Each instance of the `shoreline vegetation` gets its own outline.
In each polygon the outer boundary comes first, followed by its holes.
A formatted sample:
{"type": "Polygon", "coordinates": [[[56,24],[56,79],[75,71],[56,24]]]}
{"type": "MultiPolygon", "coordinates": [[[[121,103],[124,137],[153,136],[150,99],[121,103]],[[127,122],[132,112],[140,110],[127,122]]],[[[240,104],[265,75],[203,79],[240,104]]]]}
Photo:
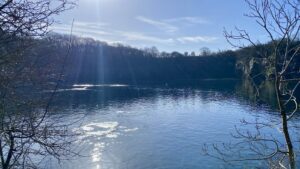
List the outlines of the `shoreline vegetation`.
{"type": "MultiPolygon", "coordinates": [[[[162,84],[167,84],[171,82],[186,81],[198,81],[233,80],[243,80],[255,76],[252,80],[256,83],[272,80],[273,76],[268,67],[266,59],[257,54],[256,50],[266,50],[270,48],[271,43],[262,44],[257,47],[247,47],[233,51],[231,50],[216,52],[211,52],[204,55],[192,56],[187,56],[175,51],[170,53],[164,52],[159,52],[155,47],[143,49],[139,49],[119,44],[110,45],[106,43],[89,38],[80,38],[75,36],[71,36],[71,43],[69,35],[51,34],[45,38],[33,40],[35,45],[26,52],[24,58],[32,59],[37,56],[42,56],[38,64],[41,66],[47,63],[51,64],[55,74],[55,70],[60,70],[62,59],[66,52],[66,48],[71,44],[70,55],[66,61],[64,76],[64,84],[103,84],[112,83],[143,84],[160,82],[162,84]]],[[[290,70],[290,72],[296,72],[300,65],[300,59],[295,57],[295,61],[291,67],[296,70],[290,70]]],[[[299,73],[289,75],[294,78],[300,77],[299,73]]],[[[295,45],[300,43],[298,40],[295,45]]],[[[48,80],[51,81],[51,76],[48,80]]]]}

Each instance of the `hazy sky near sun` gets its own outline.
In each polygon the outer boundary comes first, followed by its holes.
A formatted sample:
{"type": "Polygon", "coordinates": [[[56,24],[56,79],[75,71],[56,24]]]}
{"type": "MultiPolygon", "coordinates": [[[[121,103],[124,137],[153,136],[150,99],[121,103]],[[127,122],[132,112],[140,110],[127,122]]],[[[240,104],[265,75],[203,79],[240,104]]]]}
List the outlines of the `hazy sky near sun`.
{"type": "Polygon", "coordinates": [[[74,34],[84,37],[92,37],[98,40],[105,41],[109,43],[117,42],[140,48],[155,46],[161,51],[177,51],[181,52],[188,51],[194,51],[198,52],[201,47],[208,47],[212,50],[221,50],[230,48],[223,35],[223,29],[233,30],[234,26],[247,29],[253,35],[258,38],[264,37],[264,35],[253,20],[248,18],[243,15],[249,11],[246,4],[243,0],[77,0],[77,6],[72,10],[64,13],[57,17],[60,24],[56,24],[51,28],[54,31],[62,33],[70,33],[72,19],[74,19],[74,34]]]}

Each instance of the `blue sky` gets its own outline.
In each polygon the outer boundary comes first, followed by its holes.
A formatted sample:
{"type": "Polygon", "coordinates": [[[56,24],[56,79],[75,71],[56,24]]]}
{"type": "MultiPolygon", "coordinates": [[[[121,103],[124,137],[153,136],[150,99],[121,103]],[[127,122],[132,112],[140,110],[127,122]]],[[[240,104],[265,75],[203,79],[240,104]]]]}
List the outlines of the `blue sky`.
{"type": "Polygon", "coordinates": [[[207,47],[214,51],[228,49],[232,48],[228,44],[223,36],[223,29],[232,30],[236,26],[249,30],[250,34],[258,38],[265,37],[261,30],[257,28],[255,21],[244,16],[248,11],[246,4],[243,0],[166,0],[77,0],[77,5],[75,9],[66,12],[57,17],[59,24],[55,24],[51,29],[54,31],[62,33],[70,33],[72,19],[75,19],[74,28],[74,34],[84,37],[90,37],[110,43],[121,43],[140,48],[156,46],[161,51],[165,51],[169,52],[176,51],[182,52],[187,51],[189,52],[194,51],[198,52],[200,48],[207,47]]]}

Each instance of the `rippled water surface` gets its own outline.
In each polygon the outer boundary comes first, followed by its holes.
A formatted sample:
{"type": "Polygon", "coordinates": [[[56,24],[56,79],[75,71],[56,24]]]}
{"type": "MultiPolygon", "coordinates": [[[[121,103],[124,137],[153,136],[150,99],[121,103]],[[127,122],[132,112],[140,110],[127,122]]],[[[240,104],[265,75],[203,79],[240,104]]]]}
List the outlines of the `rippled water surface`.
{"type": "MultiPolygon", "coordinates": [[[[254,120],[257,116],[261,119],[268,119],[277,116],[266,106],[253,104],[245,98],[237,94],[235,86],[224,86],[221,91],[209,85],[202,87],[142,87],[122,85],[76,85],[71,88],[60,91],[60,100],[56,103],[59,108],[59,113],[65,113],[69,121],[78,116],[83,114],[83,118],[74,126],[72,130],[82,133],[74,144],[77,150],[80,150],[82,157],[76,157],[72,160],[67,161],[63,161],[59,164],[53,161],[47,162],[47,168],[71,168],[118,169],[182,169],[205,168],[240,168],[250,165],[248,162],[241,162],[239,166],[231,167],[219,160],[209,157],[203,155],[202,147],[205,144],[229,142],[233,140],[231,134],[235,129],[235,125],[240,126],[240,119],[254,120]]],[[[260,161],[255,164],[260,166],[260,161]]]]}

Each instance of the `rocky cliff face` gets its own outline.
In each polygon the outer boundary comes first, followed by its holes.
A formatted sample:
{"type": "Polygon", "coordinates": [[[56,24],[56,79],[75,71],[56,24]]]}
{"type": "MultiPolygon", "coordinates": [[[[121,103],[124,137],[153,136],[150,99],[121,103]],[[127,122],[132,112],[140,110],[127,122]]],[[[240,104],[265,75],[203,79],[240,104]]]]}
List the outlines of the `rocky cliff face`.
{"type": "Polygon", "coordinates": [[[268,64],[267,63],[267,59],[263,58],[259,58],[251,57],[253,58],[242,59],[238,59],[236,63],[236,67],[237,71],[239,71],[242,77],[240,78],[251,78],[256,82],[260,82],[266,80],[268,77],[267,72],[267,68],[268,64]]]}

